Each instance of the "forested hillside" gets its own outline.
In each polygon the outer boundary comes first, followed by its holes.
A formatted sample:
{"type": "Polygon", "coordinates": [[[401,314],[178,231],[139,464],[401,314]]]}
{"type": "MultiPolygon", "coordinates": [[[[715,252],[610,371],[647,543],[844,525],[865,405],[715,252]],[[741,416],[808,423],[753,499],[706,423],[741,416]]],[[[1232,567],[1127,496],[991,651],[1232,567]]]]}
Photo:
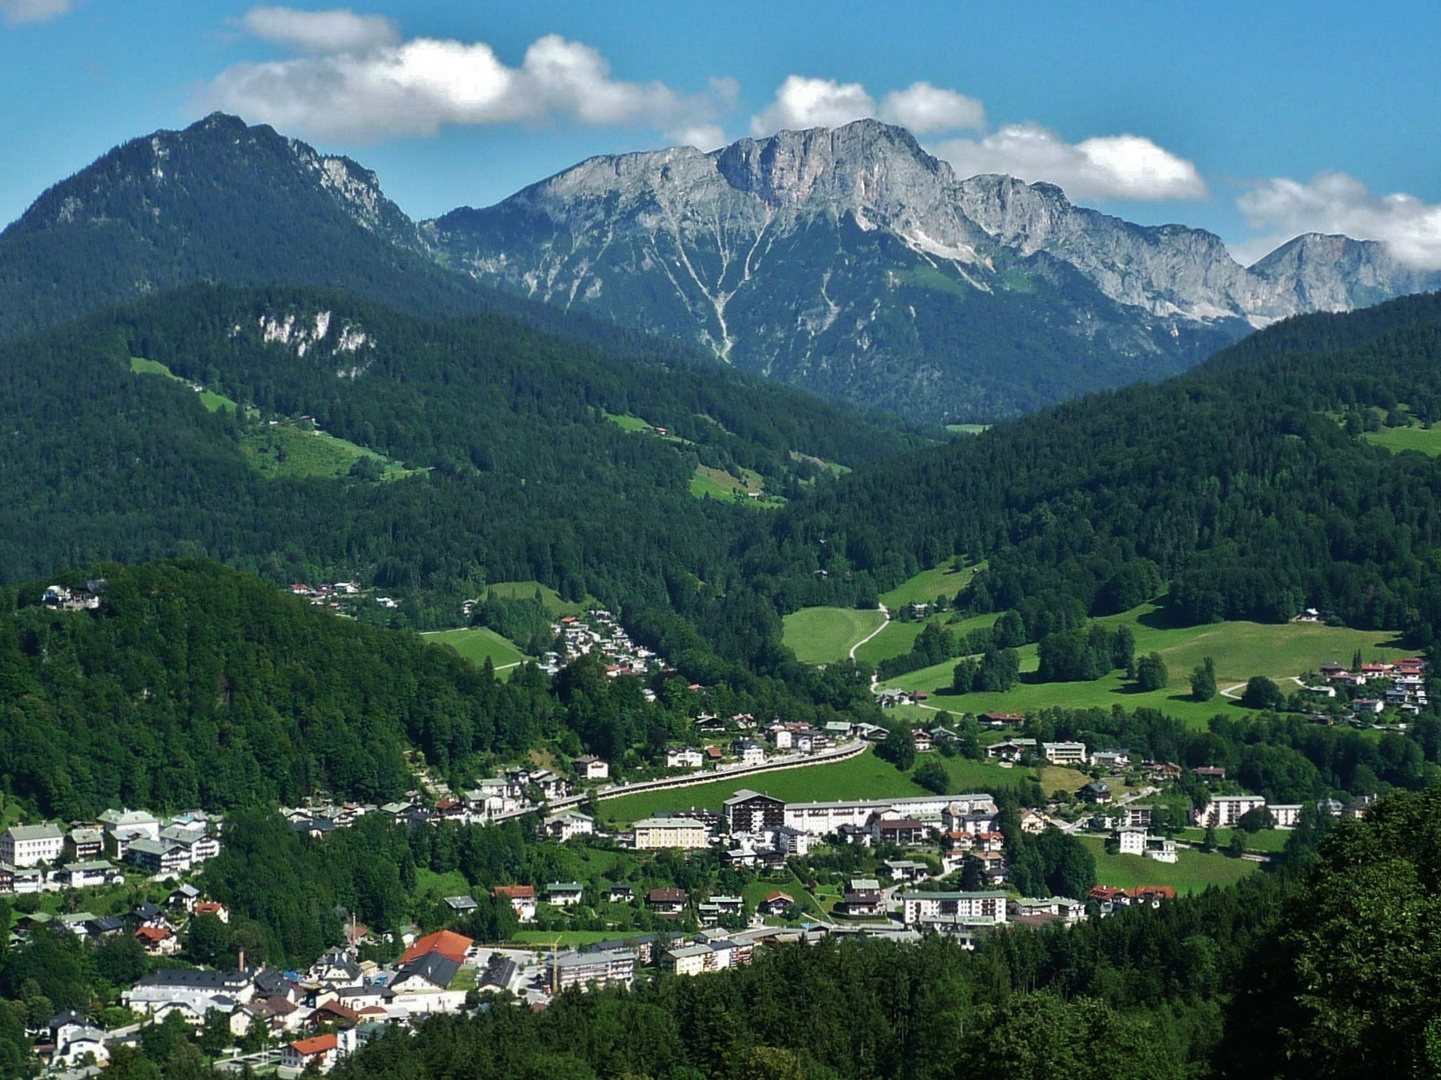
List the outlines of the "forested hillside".
{"type": "MultiPolygon", "coordinates": [[[[0,395],[8,432],[0,451],[0,575],[12,581],[97,561],[200,553],[263,574],[276,583],[351,578],[443,604],[448,619],[482,581],[537,579],[569,596],[667,603],[666,582],[678,574],[721,583],[734,535],[761,527],[757,508],[694,498],[690,485],[698,467],[758,477],[770,494],[797,496],[831,466],[859,466],[921,442],[794,391],[706,365],[662,364],[577,346],[498,315],[431,323],[334,293],[299,290],[236,291],[203,285],[0,347],[0,395]],[[378,483],[379,470],[359,466],[348,476],[261,475],[250,453],[282,432],[298,438],[316,429],[410,470],[408,478],[378,483]],[[181,382],[131,370],[134,358],[165,365],[181,382]],[[230,401],[211,413],[187,382],[230,401]]],[[[407,607],[413,625],[424,612],[407,607]]]]}
{"type": "Polygon", "coordinates": [[[1229,618],[1284,620],[1311,605],[1353,625],[1404,630],[1410,648],[1428,645],[1441,627],[1441,580],[1432,553],[1441,537],[1441,477],[1435,457],[1384,450],[1362,437],[1380,424],[1427,424],[1441,418],[1441,297],[1420,295],[1352,315],[1304,317],[1278,324],[1171,382],[1089,397],[866,470],[787,510],[776,526],[776,548],[791,566],[829,569],[825,584],[795,585],[803,603],[819,590],[844,600],[846,573],[882,590],[904,579],[913,568],[958,555],[990,561],[970,584],[962,603],[975,612],[1024,608],[1099,614],[1122,611],[1168,590],[1172,617],[1189,622],[1229,618]]]}

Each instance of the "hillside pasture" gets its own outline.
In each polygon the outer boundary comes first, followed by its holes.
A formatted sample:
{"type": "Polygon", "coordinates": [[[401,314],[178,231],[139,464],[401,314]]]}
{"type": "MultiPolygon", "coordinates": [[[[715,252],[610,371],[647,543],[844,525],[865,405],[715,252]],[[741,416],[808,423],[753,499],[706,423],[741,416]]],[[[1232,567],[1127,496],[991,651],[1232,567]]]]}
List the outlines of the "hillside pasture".
{"type": "Polygon", "coordinates": [[[833,663],[848,658],[850,648],[864,639],[884,623],[885,615],[878,610],[864,611],[850,608],[821,607],[803,609],[785,617],[783,624],[783,643],[794,651],[800,661],[807,664],[833,663]]]}
{"type": "Polygon", "coordinates": [[[1433,458],[1441,454],[1441,427],[1425,428],[1418,426],[1387,428],[1377,432],[1367,433],[1361,436],[1367,441],[1395,452],[1415,450],[1433,458]]]}
{"type": "Polygon", "coordinates": [[[1394,643],[1393,633],[1329,627],[1319,623],[1262,624],[1250,622],[1225,622],[1189,627],[1167,627],[1155,605],[1144,605],[1126,613],[1095,620],[1106,625],[1130,624],[1135,632],[1137,656],[1158,651],[1168,668],[1170,680],[1166,689],[1138,693],[1119,670],[1093,682],[1041,683],[1034,681],[1039,662],[1035,644],[1020,648],[1022,682],[1005,693],[949,694],[955,660],[896,677],[883,685],[930,692],[932,706],[952,712],[1029,712],[1048,707],[1108,709],[1114,705],[1155,708],[1200,729],[1216,714],[1247,715],[1236,700],[1220,696],[1201,704],[1190,699],[1188,677],[1207,655],[1215,661],[1218,689],[1245,683],[1253,674],[1269,677],[1289,693],[1298,687],[1293,677],[1333,660],[1348,663],[1358,647],[1365,660],[1397,659],[1407,653],[1394,643]]]}
{"type": "Polygon", "coordinates": [[[425,633],[421,635],[426,642],[447,646],[479,667],[488,658],[497,669],[519,664],[526,658],[515,645],[492,630],[484,627],[470,627],[425,633]]]}
{"type": "Polygon", "coordinates": [[[1128,889],[1151,885],[1172,886],[1182,895],[1203,891],[1209,886],[1233,884],[1259,868],[1259,863],[1229,857],[1221,854],[1182,850],[1176,863],[1168,864],[1136,855],[1107,854],[1104,849],[1104,838],[1083,835],[1080,840],[1095,858],[1098,884],[1128,889]]]}

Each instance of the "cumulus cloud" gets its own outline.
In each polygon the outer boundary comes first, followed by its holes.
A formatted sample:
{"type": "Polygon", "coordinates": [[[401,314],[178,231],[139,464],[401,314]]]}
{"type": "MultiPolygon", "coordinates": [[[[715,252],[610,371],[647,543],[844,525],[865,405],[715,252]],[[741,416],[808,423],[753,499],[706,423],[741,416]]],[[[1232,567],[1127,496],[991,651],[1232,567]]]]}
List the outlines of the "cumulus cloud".
{"type": "Polygon", "coordinates": [[[783,130],[799,130],[817,127],[837,127],[856,120],[874,116],[876,112],[875,102],[860,83],[841,83],[831,80],[789,75],[777,90],[775,100],[751,119],[750,128],[753,136],[762,137],[783,130]]]}
{"type": "Polygon", "coordinates": [[[346,52],[363,51],[397,44],[400,40],[399,30],[392,21],[382,16],[359,16],[348,9],[314,12],[272,6],[254,8],[243,17],[242,24],[246,30],[258,37],[313,52],[346,52]]]}
{"type": "Polygon", "coordinates": [[[68,13],[73,5],[72,0],[0,0],[0,15],[10,24],[36,23],[49,21],[68,13]]]}
{"type": "Polygon", "coordinates": [[[1417,268],[1441,269],[1441,207],[1403,193],[1376,195],[1363,182],[1343,172],[1323,172],[1307,183],[1278,177],[1253,186],[1238,199],[1238,205],[1250,225],[1284,239],[1303,233],[1343,234],[1358,239],[1385,241],[1396,258],[1417,268]]]}
{"type": "Polygon", "coordinates": [[[739,89],[732,80],[713,80],[705,92],[686,96],[660,82],[638,83],[613,79],[608,61],[595,48],[551,34],[537,40],[528,49],[520,67],[506,66],[487,43],[423,38],[404,40],[390,20],[343,11],[309,12],[269,6],[252,10],[242,22],[248,31],[304,54],[274,62],[237,64],[222,72],[200,92],[196,105],[202,111],[220,108],[309,137],[364,141],[392,136],[435,134],[442,125],[569,121],[586,124],[649,126],[686,141],[718,139],[715,121],[733,107],[739,89]]]}
{"type": "Polygon", "coordinates": [[[987,125],[984,105],[978,100],[948,89],[937,88],[928,82],[920,81],[903,90],[889,92],[882,101],[878,116],[884,121],[905,127],[917,135],[928,135],[967,129],[981,130],[987,125]]]}
{"type": "Polygon", "coordinates": [[[934,148],[937,155],[951,162],[961,176],[1000,172],[1032,182],[1045,181],[1061,186],[1071,199],[1201,200],[1208,196],[1207,186],[1193,163],[1170,152],[1145,137],[1127,135],[1093,137],[1072,145],[1047,129],[1030,123],[1006,126],[980,139],[948,139],[934,148]]]}

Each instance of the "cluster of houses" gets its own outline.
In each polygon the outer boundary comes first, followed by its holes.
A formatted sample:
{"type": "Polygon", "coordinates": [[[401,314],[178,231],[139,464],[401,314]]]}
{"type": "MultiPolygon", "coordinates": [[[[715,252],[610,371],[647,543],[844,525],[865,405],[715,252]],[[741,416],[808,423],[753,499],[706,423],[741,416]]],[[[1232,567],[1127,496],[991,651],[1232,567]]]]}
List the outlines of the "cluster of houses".
{"type": "Polygon", "coordinates": [[[50,823],[11,826],[0,834],[0,892],[21,894],[113,884],[123,881],[123,873],[116,862],[128,863],[157,878],[184,875],[220,853],[219,821],[198,810],[162,820],[146,811],[108,810],[94,822],[50,823]]]}
{"type": "Polygon", "coordinates": [[[85,588],[73,590],[58,584],[47,586],[42,597],[42,604],[57,611],[78,611],[98,609],[101,603],[101,594],[106,584],[105,579],[93,579],[86,582],[85,588]]]}
{"type": "MultiPolygon", "coordinates": [[[[629,675],[645,678],[661,669],[664,663],[651,649],[635,644],[613,614],[606,610],[597,608],[591,610],[583,621],[575,616],[565,616],[551,626],[555,647],[542,656],[541,670],[553,675],[566,664],[584,655],[596,653],[605,659],[606,676],[613,678],[629,675]]],[[[653,700],[653,692],[647,691],[648,699],[653,700]]]]}
{"type": "Polygon", "coordinates": [[[1325,686],[1318,688],[1308,688],[1335,696],[1337,687],[1347,687],[1353,694],[1363,686],[1380,689],[1380,694],[1364,694],[1353,697],[1350,703],[1351,709],[1358,719],[1372,719],[1390,706],[1403,713],[1418,714],[1428,703],[1426,684],[1426,661],[1413,657],[1394,662],[1363,662],[1359,671],[1352,671],[1339,662],[1322,663],[1317,670],[1325,686]]]}

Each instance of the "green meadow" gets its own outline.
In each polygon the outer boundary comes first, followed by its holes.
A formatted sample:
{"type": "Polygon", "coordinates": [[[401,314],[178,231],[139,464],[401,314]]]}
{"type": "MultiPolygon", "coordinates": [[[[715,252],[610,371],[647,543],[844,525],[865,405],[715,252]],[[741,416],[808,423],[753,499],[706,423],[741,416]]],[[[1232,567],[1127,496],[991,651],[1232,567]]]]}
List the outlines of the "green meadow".
{"type": "MultiPolygon", "coordinates": [[[[601,799],[601,817],[628,824],[662,811],[684,810],[693,807],[717,809],[738,790],[749,788],[789,802],[800,802],[923,796],[931,793],[869,750],[848,760],[751,776],[730,778],[688,787],[601,799]]],[[[983,788],[1009,787],[1035,775],[1030,769],[1007,769],[1002,766],[934,754],[922,756],[922,762],[933,759],[944,765],[950,775],[952,791],[961,792],[983,788]]]]}
{"type": "Polygon", "coordinates": [[[1413,425],[1413,427],[1389,428],[1376,432],[1363,434],[1363,438],[1370,442],[1395,452],[1407,450],[1415,450],[1432,457],[1441,455],[1441,427],[1425,428],[1413,425]]]}
{"type": "Polygon", "coordinates": [[[1395,659],[1405,655],[1390,632],[1327,627],[1318,623],[1261,624],[1249,622],[1226,622],[1187,627],[1166,627],[1156,606],[1147,604],[1124,614],[1095,620],[1106,625],[1130,624],[1135,632],[1137,655],[1159,652],[1168,667],[1170,684],[1160,691],[1137,693],[1120,671],[1092,682],[1040,683],[1033,680],[1039,663],[1035,644],[1020,648],[1022,682],[1005,693],[949,694],[955,660],[899,676],[883,685],[930,693],[930,705],[953,712],[1028,712],[1051,706],[1109,709],[1113,705],[1157,708],[1193,726],[1204,727],[1214,715],[1241,712],[1238,702],[1220,695],[1205,704],[1191,701],[1188,680],[1191,671],[1210,655],[1216,667],[1218,690],[1242,685],[1253,675],[1267,676],[1289,691],[1297,688],[1293,678],[1330,660],[1348,663],[1358,647],[1366,660],[1395,659]]]}
{"type": "Polygon", "coordinates": [[[785,617],[783,624],[783,642],[793,650],[800,661],[807,664],[833,663],[848,657],[850,648],[860,642],[884,623],[885,615],[878,610],[864,611],[850,608],[823,607],[803,609],[785,617]]]}
{"type": "Polygon", "coordinates": [[[425,633],[420,636],[428,642],[447,646],[480,667],[488,657],[497,669],[518,664],[524,660],[524,656],[514,644],[488,628],[482,627],[471,627],[425,633]]]}
{"type": "Polygon", "coordinates": [[[1206,853],[1182,850],[1177,863],[1168,864],[1136,855],[1107,854],[1104,849],[1104,838],[1083,835],[1080,840],[1095,857],[1098,883],[1120,888],[1132,889],[1145,885],[1173,886],[1180,895],[1202,891],[1212,885],[1224,885],[1233,883],[1258,869],[1259,863],[1233,858],[1217,853],[1206,853]]]}
{"type": "Polygon", "coordinates": [[[553,589],[534,580],[522,581],[499,582],[485,585],[481,592],[490,594],[497,598],[514,600],[519,599],[533,599],[538,589],[542,600],[550,614],[557,618],[569,615],[579,616],[587,610],[591,599],[574,602],[565,600],[553,589]]]}

